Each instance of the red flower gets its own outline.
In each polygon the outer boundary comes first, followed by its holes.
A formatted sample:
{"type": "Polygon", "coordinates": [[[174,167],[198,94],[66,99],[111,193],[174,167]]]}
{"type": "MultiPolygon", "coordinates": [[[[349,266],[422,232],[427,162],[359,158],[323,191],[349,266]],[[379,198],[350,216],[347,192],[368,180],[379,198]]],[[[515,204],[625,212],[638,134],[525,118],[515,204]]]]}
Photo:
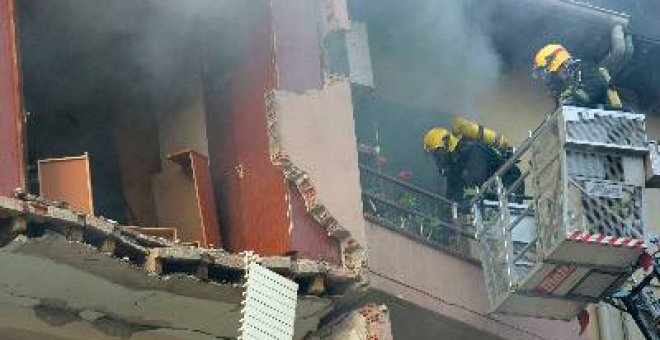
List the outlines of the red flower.
{"type": "Polygon", "coordinates": [[[408,181],[412,175],[412,172],[408,170],[401,170],[403,171],[399,171],[396,175],[397,179],[398,179],[402,181],[408,181]]]}

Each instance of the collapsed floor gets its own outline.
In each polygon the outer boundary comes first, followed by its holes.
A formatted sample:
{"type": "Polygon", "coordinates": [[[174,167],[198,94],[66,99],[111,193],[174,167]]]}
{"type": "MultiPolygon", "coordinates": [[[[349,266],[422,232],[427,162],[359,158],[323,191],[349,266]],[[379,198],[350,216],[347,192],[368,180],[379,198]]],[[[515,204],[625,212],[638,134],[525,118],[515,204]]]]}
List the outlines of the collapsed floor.
{"type": "MultiPolygon", "coordinates": [[[[87,321],[94,328],[113,336],[127,336],[146,331],[182,331],[223,338],[237,336],[242,287],[246,262],[246,254],[231,254],[219,249],[209,249],[183,245],[160,238],[145,235],[107,220],[78,213],[50,202],[23,195],[18,198],[0,197],[0,214],[2,223],[3,255],[0,259],[7,273],[1,281],[0,304],[14,305],[47,315],[71,316],[67,320],[53,321],[64,325],[79,321],[87,321]],[[48,280],[34,279],[37,272],[40,278],[46,273],[48,280]],[[204,320],[203,315],[212,315],[213,322],[204,320]],[[208,308],[208,313],[200,313],[201,308],[208,308]]],[[[360,278],[344,268],[322,262],[282,256],[258,258],[262,265],[294,280],[300,285],[296,330],[303,334],[316,329],[318,321],[331,305],[334,296],[342,295],[360,286],[360,278]]]]}

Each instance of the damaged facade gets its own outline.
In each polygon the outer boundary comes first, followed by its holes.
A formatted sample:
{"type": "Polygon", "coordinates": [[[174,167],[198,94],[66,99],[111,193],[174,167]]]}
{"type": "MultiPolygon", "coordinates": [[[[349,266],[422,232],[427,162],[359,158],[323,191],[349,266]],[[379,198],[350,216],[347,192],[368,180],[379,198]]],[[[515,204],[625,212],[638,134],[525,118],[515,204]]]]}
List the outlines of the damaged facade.
{"type": "MultiPolygon", "coordinates": [[[[598,37],[578,52],[591,59],[606,56],[612,21],[630,19],[621,13],[554,0],[543,1],[553,12],[567,15],[547,25],[567,25],[582,17],[580,35],[538,27],[534,38],[505,30],[501,22],[487,31],[462,35],[482,42],[474,52],[487,59],[483,64],[443,52],[446,41],[433,29],[471,28],[470,6],[454,0],[443,10],[459,13],[462,22],[436,26],[436,17],[416,18],[425,7],[404,6],[394,1],[348,0],[285,0],[109,1],[91,4],[82,0],[0,1],[0,211],[3,245],[0,260],[7,269],[0,282],[0,313],[13,316],[0,325],[0,335],[58,339],[115,338],[145,339],[234,338],[239,336],[241,288],[245,278],[245,252],[257,253],[261,265],[297,282],[300,286],[295,327],[295,339],[434,339],[442,335],[449,339],[579,339],[577,323],[489,314],[484,282],[475,252],[473,232],[441,195],[442,187],[421,149],[421,132],[430,125],[447,121],[455,109],[481,113],[479,119],[519,141],[553,108],[550,98],[529,82],[527,57],[543,39],[565,39],[570,47],[598,37]],[[509,36],[531,45],[514,53],[509,36]]],[[[650,130],[660,130],[656,115],[657,101],[631,81],[660,49],[644,40],[621,85],[649,117],[650,130]]],[[[488,15],[496,17],[507,11],[519,18],[516,28],[523,32],[544,15],[504,0],[499,0],[488,15]]],[[[588,331],[589,338],[608,340],[595,322],[588,331]]]]}

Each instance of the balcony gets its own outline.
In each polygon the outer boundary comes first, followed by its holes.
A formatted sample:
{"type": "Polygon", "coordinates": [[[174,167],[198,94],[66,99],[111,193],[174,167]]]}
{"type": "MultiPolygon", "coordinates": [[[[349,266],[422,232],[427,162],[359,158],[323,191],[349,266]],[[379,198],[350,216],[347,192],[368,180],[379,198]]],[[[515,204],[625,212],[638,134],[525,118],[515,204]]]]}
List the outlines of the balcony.
{"type": "Polygon", "coordinates": [[[470,222],[469,217],[458,212],[456,203],[446,198],[383,172],[367,165],[359,164],[363,206],[363,212],[366,220],[373,223],[401,234],[412,239],[475,264],[479,263],[473,227],[470,222]]]}

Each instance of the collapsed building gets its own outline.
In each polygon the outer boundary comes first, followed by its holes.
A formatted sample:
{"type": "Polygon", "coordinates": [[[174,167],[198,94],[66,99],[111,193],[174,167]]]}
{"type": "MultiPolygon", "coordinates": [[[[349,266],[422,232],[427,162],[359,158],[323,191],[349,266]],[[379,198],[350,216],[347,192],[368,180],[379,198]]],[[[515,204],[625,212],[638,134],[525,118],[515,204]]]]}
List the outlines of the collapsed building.
{"type": "MultiPolygon", "coordinates": [[[[468,1],[406,3],[368,0],[276,1],[106,1],[94,4],[81,0],[3,1],[0,8],[3,23],[0,100],[0,186],[3,245],[0,258],[6,271],[0,282],[2,300],[0,333],[5,337],[70,339],[231,338],[239,337],[246,256],[254,251],[261,265],[295,281],[299,286],[294,338],[350,339],[434,339],[569,339],[579,339],[577,323],[490,314],[471,226],[451,212],[452,203],[443,198],[443,185],[421,148],[422,131],[459,113],[472,116],[519,141],[553,109],[553,101],[528,77],[532,52],[549,40],[560,41],[585,60],[610,60],[621,95],[639,112],[647,114],[648,129],[658,132],[658,68],[651,63],[660,51],[651,1],[637,1],[634,6],[618,6],[616,0],[593,4],[556,0],[538,2],[498,0],[485,7],[468,1]]],[[[594,339],[612,339],[635,328],[616,311],[601,306],[587,333],[594,339]]]]}

